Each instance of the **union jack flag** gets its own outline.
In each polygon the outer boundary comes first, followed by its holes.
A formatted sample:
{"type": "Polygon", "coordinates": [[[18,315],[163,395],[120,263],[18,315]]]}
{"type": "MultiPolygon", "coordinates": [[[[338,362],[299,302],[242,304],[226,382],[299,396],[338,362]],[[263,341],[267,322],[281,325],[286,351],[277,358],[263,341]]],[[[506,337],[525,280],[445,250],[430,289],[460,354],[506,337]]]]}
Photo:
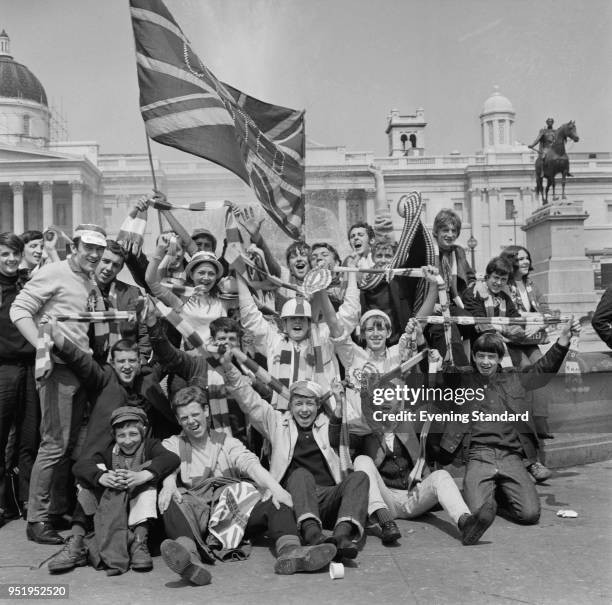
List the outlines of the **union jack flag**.
{"type": "Polygon", "coordinates": [[[300,239],[304,216],[304,149],[305,141],[304,112],[269,104],[251,97],[217,79],[195,54],[187,38],[161,0],[130,0],[130,9],[135,40],[141,111],[148,136],[158,142],[212,161],[232,171],[252,187],[262,205],[275,222],[292,238],[300,239]]]}

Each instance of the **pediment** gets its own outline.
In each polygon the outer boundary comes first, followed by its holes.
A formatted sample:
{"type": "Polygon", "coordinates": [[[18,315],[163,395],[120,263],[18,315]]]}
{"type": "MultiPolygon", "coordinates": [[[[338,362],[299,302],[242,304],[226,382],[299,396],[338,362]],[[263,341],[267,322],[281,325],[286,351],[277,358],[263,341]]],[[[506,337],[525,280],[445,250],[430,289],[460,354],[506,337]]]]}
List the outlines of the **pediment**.
{"type": "Polygon", "coordinates": [[[66,155],[57,153],[42,149],[28,149],[5,146],[0,146],[0,162],[32,161],[68,159],[66,155]]]}

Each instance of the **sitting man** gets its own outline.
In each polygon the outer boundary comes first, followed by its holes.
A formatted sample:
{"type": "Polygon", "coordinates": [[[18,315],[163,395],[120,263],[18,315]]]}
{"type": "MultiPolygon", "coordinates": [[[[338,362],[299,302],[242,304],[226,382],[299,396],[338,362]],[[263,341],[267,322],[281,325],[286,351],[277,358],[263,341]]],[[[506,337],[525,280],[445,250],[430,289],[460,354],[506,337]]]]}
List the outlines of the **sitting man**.
{"type": "MultiPolygon", "coordinates": [[[[144,411],[134,406],[122,406],[112,412],[110,422],[112,441],[109,446],[91,456],[83,457],[74,465],[73,471],[80,485],[79,501],[85,514],[93,517],[95,534],[89,546],[89,557],[95,567],[104,566],[108,575],[118,575],[130,569],[137,571],[151,571],[153,564],[148,547],[150,519],[157,519],[157,485],[181,463],[179,457],[162,446],[159,440],[145,437],[148,420],[144,411]]],[[[63,549],[47,565],[51,573],[62,572],[87,564],[87,548],[85,544],[85,527],[76,523],[63,549]]]]}
{"type": "Polygon", "coordinates": [[[285,411],[276,410],[258,395],[231,362],[231,355],[228,351],[221,359],[227,387],[257,430],[268,439],[271,445],[271,460],[270,467],[272,476],[288,490],[293,500],[295,513],[304,542],[311,545],[323,542],[322,527],[333,528],[333,541],[338,550],[338,558],[354,559],[357,555],[357,548],[353,539],[360,539],[363,535],[368,503],[368,478],[363,472],[355,472],[342,479],[339,458],[329,444],[328,433],[329,419],[323,410],[322,389],[318,383],[308,380],[299,380],[290,386],[289,410],[285,411]]]}
{"type": "MultiPolygon", "coordinates": [[[[393,519],[412,519],[420,516],[440,504],[459,528],[463,545],[475,544],[495,519],[495,509],[493,503],[485,503],[475,514],[471,514],[450,474],[445,470],[437,470],[426,475],[422,481],[416,476],[420,455],[420,444],[415,429],[415,423],[380,420],[368,413],[372,430],[365,434],[360,431],[356,434],[351,428],[350,437],[351,451],[355,454],[354,469],[364,471],[370,479],[369,514],[381,525],[381,537],[383,544],[391,544],[402,536],[393,519]]],[[[369,370],[387,372],[399,364],[398,355],[392,356],[389,350],[384,351],[386,358],[393,361],[385,367],[371,355],[384,346],[384,337],[390,334],[388,317],[381,327],[371,320],[385,315],[378,311],[378,315],[366,320],[365,336],[370,354],[369,370]],[[376,344],[376,335],[383,344],[376,344]]],[[[330,423],[330,443],[335,448],[339,447],[342,410],[337,396],[337,405],[330,423]]],[[[403,400],[396,398],[376,408],[379,413],[386,414],[386,418],[396,418],[405,406],[403,400]]],[[[425,347],[425,340],[418,321],[411,319],[406,328],[406,339],[415,334],[416,346],[421,349],[425,347]]],[[[359,399],[364,402],[363,409],[371,409],[369,398],[371,393],[362,386],[362,391],[357,403],[359,413],[362,408],[359,399]]],[[[359,348],[354,345],[355,352],[344,351],[342,357],[359,358],[359,348]]],[[[362,373],[369,369],[364,365],[362,373]]]]}
{"type": "Polygon", "coordinates": [[[215,562],[206,541],[207,534],[212,533],[226,550],[237,549],[243,537],[248,538],[266,531],[275,542],[277,557],[274,568],[276,574],[287,575],[302,571],[314,571],[327,565],[337,552],[332,543],[301,547],[293,514],[291,497],[259,462],[256,456],[237,440],[222,433],[210,430],[210,410],[205,392],[200,387],[192,386],[180,390],[171,403],[183,432],[165,440],[162,445],[180,456],[181,464],[178,472],[167,477],[159,497],[159,508],[162,513],[168,539],[162,543],[161,550],[164,562],[184,579],[199,586],[210,583],[211,575],[202,562],[202,557],[209,563],[215,562]],[[213,525],[212,519],[219,518],[220,505],[226,490],[236,486],[240,491],[227,495],[226,502],[233,496],[237,514],[225,518],[225,525],[213,525]],[[260,490],[267,490],[269,498],[263,498],[253,484],[239,481],[241,477],[249,477],[260,490]],[[204,514],[207,507],[212,508],[216,499],[220,502],[209,515],[204,514]],[[221,491],[221,495],[213,496],[214,491],[221,491]]]}
{"type": "Polygon", "coordinates": [[[533,480],[526,470],[524,461],[534,455],[537,436],[531,412],[525,401],[525,391],[544,387],[559,369],[567,353],[571,334],[580,333],[580,323],[571,319],[562,328],[558,340],[539,361],[519,371],[500,372],[500,363],[504,353],[504,345],[501,335],[493,333],[482,334],[473,344],[472,355],[475,371],[473,375],[474,387],[483,389],[484,398],[480,401],[475,400],[464,405],[460,412],[469,414],[469,422],[450,422],[438,429],[442,434],[440,445],[440,461],[446,464],[461,451],[467,463],[464,481],[465,500],[470,510],[478,510],[493,498],[511,520],[524,524],[536,524],[540,516],[540,504],[533,480]],[[512,418],[506,421],[504,412],[512,418]]]}

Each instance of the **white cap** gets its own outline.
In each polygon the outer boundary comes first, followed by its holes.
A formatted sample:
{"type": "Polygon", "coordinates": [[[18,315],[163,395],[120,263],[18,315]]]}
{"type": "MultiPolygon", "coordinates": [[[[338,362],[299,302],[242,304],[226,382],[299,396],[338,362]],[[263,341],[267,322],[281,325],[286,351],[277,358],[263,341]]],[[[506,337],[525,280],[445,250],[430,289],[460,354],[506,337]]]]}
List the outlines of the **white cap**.
{"type": "Polygon", "coordinates": [[[73,235],[73,239],[79,238],[82,242],[103,247],[107,247],[107,242],[106,240],[107,236],[105,230],[100,226],[93,224],[80,224],[75,229],[73,235]]]}
{"type": "Polygon", "coordinates": [[[281,318],[296,317],[306,317],[310,319],[312,315],[311,312],[311,307],[308,301],[299,296],[286,301],[281,310],[281,318]]]}

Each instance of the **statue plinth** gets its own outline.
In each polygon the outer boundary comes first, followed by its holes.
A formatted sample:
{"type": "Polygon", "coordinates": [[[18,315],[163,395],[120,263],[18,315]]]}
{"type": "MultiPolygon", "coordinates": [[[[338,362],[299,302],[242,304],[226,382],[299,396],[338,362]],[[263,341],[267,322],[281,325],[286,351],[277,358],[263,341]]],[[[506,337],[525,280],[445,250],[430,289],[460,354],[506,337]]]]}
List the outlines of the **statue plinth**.
{"type": "Polygon", "coordinates": [[[522,228],[526,233],[526,246],[532,257],[533,271],[530,275],[552,309],[559,309],[563,312],[572,312],[578,315],[584,315],[595,308],[597,299],[594,289],[593,269],[590,261],[585,255],[585,241],[584,222],[588,216],[581,203],[571,202],[555,202],[539,208],[529,217],[522,228]]]}

